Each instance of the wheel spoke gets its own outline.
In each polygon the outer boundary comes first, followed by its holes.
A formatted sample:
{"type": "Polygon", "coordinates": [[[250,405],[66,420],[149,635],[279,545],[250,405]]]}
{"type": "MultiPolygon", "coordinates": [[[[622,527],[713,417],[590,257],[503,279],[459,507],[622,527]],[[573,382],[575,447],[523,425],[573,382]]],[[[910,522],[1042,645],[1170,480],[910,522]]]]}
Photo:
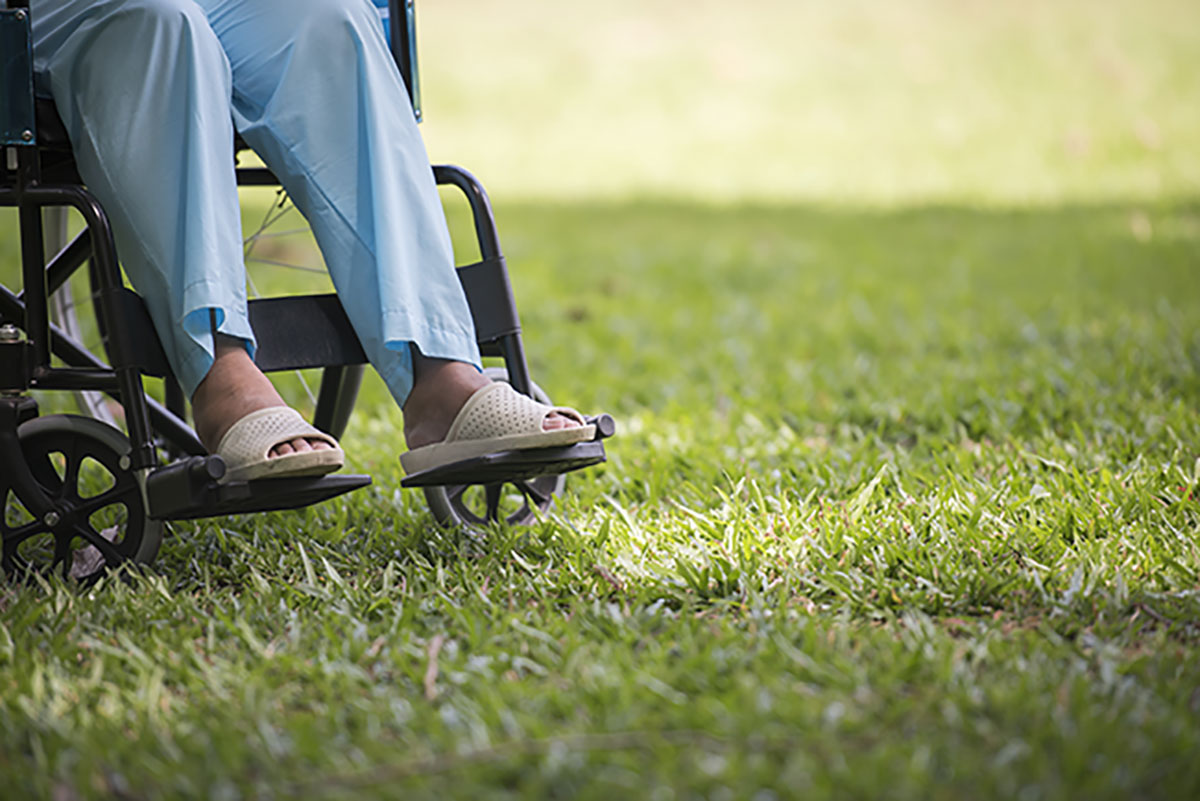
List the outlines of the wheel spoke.
{"type": "Polygon", "coordinates": [[[75,393],[77,404],[82,412],[88,416],[116,427],[116,421],[102,392],[82,390],[75,393]]]}
{"type": "Polygon", "coordinates": [[[72,551],[70,547],[72,537],[64,535],[56,535],[55,540],[54,555],[52,563],[52,568],[60,565],[64,578],[69,576],[72,551]]]}
{"type": "Polygon", "coordinates": [[[34,520],[16,528],[6,531],[3,540],[6,549],[11,546],[14,549],[19,546],[22,542],[39,533],[46,531],[45,527],[42,521],[38,520],[34,520]]]}
{"type": "Polygon", "coordinates": [[[85,454],[81,454],[83,443],[81,439],[76,439],[71,444],[69,454],[65,454],[66,462],[63,479],[63,494],[67,499],[80,500],[78,483],[81,464],[85,454]]]}
{"type": "Polygon", "coordinates": [[[253,257],[246,260],[252,263],[257,263],[281,267],[306,272],[321,274],[326,273],[323,269],[306,265],[296,264],[268,258],[258,257],[253,257]]]}
{"type": "Polygon", "coordinates": [[[61,490],[62,483],[50,459],[50,453],[41,453],[31,456],[27,455],[26,460],[30,473],[38,483],[50,493],[61,490]]]}
{"type": "Polygon", "coordinates": [[[257,233],[248,239],[258,240],[284,237],[310,233],[310,229],[306,228],[296,228],[275,232],[266,232],[264,231],[257,233]]]}
{"type": "Polygon", "coordinates": [[[542,506],[550,500],[550,496],[538,489],[534,481],[523,481],[519,482],[515,482],[515,484],[525,497],[538,506],[542,506]]]}
{"type": "Polygon", "coordinates": [[[81,503],[75,505],[76,511],[86,518],[103,508],[118,503],[132,492],[139,492],[135,487],[121,486],[119,484],[100,495],[83,499],[81,503]]]}
{"type": "Polygon", "coordinates": [[[468,487],[468,484],[448,486],[446,490],[448,500],[452,503],[457,502],[462,496],[468,487]]]}
{"type": "Polygon", "coordinates": [[[244,258],[248,260],[259,239],[265,235],[265,231],[272,225],[291,211],[289,204],[289,198],[284,190],[280,189],[277,196],[279,200],[268,208],[256,231],[244,239],[244,258]]]}
{"type": "Polygon", "coordinates": [[[100,551],[109,565],[114,565],[124,561],[125,557],[118,551],[113,543],[95,530],[90,524],[82,524],[76,531],[77,535],[84,539],[92,546],[100,551]]]}
{"type": "Polygon", "coordinates": [[[502,484],[490,484],[485,486],[486,509],[485,520],[492,523],[498,519],[498,514],[502,488],[502,484]]]}

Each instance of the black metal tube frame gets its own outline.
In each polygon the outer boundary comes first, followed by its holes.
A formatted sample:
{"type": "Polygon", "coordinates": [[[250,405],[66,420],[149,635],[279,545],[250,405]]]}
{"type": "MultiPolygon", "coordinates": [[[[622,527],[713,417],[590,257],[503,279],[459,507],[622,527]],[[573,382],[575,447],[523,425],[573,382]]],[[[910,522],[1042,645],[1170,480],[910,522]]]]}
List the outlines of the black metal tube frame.
{"type": "MultiPolygon", "coordinates": [[[[48,280],[43,248],[41,210],[44,206],[71,206],[83,217],[90,240],[91,256],[100,293],[96,301],[104,307],[102,313],[112,320],[118,317],[110,290],[120,287],[121,281],[111,228],[106,214],[96,199],[81,186],[40,184],[39,156],[35,148],[19,148],[17,178],[14,186],[0,189],[0,205],[16,206],[19,210],[23,291],[18,303],[22,327],[33,350],[33,361],[30,385],[35,388],[60,389],[95,389],[117,393],[123,407],[131,444],[131,467],[136,470],[154,467],[157,461],[151,433],[149,412],[138,368],[120,347],[113,348],[111,370],[68,368],[51,367],[52,338],[48,309],[48,280]]],[[[55,268],[56,281],[63,268],[55,268]]]]}
{"type": "MultiPolygon", "coordinates": [[[[436,184],[450,185],[459,189],[466,198],[471,210],[481,259],[485,261],[504,259],[490,200],[481,182],[465,169],[452,165],[437,165],[433,167],[436,184]]],[[[497,345],[506,367],[511,385],[521,393],[532,396],[533,386],[526,359],[521,335],[519,330],[511,334],[501,337],[497,345]]]]}
{"type": "MultiPolygon", "coordinates": [[[[82,345],[52,323],[50,327],[51,352],[69,366],[75,368],[83,368],[85,372],[75,374],[81,381],[66,385],[60,380],[54,389],[80,390],[93,389],[105,392],[120,401],[116,380],[116,372],[82,345]]],[[[145,397],[153,429],[180,452],[201,455],[207,452],[192,430],[184,421],[181,413],[172,408],[170,386],[168,381],[167,407],[145,397]]],[[[19,321],[24,319],[25,307],[17,295],[0,284],[0,318],[19,321]]]]}

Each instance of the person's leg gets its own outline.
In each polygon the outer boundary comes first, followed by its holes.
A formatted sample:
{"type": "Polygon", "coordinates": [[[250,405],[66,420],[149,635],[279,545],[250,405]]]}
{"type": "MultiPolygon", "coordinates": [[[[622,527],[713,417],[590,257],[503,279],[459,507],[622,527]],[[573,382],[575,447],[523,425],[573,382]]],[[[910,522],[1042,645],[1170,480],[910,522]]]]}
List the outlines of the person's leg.
{"type": "MultiPolygon", "coordinates": [[[[193,397],[198,434],[210,450],[233,422],[251,410],[283,403],[268,380],[253,365],[248,354],[255,342],[247,317],[238,198],[233,169],[230,68],[222,47],[194,0],[34,0],[31,10],[38,89],[53,96],[68,131],[82,178],[108,211],[125,271],[146,302],[174,371],[188,396],[193,397]],[[226,339],[214,346],[214,326],[226,339]]],[[[276,455],[311,447],[302,439],[275,448],[276,455]]]]}
{"type": "MultiPolygon", "coordinates": [[[[193,414],[197,434],[203,444],[212,452],[232,425],[249,413],[266,408],[285,406],[285,403],[268,378],[256,367],[248,353],[243,340],[218,333],[214,338],[214,357],[209,369],[192,396],[193,414]]],[[[270,456],[332,448],[330,444],[320,439],[299,437],[288,442],[280,443],[271,449],[270,456]]]]}
{"type": "Polygon", "coordinates": [[[311,224],[343,304],[370,359],[400,404],[405,402],[414,378],[409,342],[427,356],[478,365],[479,356],[466,302],[454,271],[448,232],[426,153],[397,71],[391,61],[374,8],[362,0],[199,0],[229,57],[232,69],[234,118],[239,131],[280,179],[291,198],[311,224]]]}
{"type": "MultiPolygon", "coordinates": [[[[199,0],[229,56],[232,69],[234,117],[239,131],[273,170],[313,228],[337,291],[369,358],[404,411],[406,436],[411,447],[442,439],[459,408],[473,392],[489,382],[478,370],[479,356],[469,310],[456,275],[447,227],[426,152],[405,90],[388,51],[374,8],[362,0],[199,0]]],[[[555,415],[545,426],[551,428],[576,424],[555,415]]]]}

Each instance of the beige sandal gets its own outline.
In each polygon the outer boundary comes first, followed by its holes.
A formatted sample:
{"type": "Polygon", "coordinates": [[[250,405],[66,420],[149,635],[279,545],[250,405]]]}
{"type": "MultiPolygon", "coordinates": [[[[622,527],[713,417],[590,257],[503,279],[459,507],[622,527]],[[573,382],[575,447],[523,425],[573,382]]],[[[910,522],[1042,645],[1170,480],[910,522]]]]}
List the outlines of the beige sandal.
{"type": "Polygon", "coordinates": [[[297,411],[285,406],[260,409],[241,418],[223,436],[214,453],[224,458],[227,469],[221,483],[269,478],[316,476],[331,472],[343,466],[345,458],[344,453],[335,439],[306,423],[297,411]],[[272,457],[269,452],[279,445],[300,438],[328,442],[332,448],[286,454],[272,457]]]}
{"type": "Polygon", "coordinates": [[[595,424],[586,424],[581,414],[571,408],[547,406],[519,393],[506,383],[497,381],[477,390],[467,401],[457,415],[443,441],[411,450],[400,456],[401,466],[407,474],[421,472],[448,464],[497,452],[564,446],[591,440],[595,437],[595,424]],[[576,427],[548,430],[542,428],[545,419],[554,412],[581,423],[576,427]]]}

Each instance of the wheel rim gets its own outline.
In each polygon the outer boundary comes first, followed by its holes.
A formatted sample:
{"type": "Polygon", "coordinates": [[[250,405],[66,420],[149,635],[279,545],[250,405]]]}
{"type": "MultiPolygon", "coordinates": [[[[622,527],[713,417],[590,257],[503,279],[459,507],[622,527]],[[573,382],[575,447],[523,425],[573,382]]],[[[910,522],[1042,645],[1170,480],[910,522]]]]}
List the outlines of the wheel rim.
{"type": "Polygon", "coordinates": [[[11,573],[62,571],[63,575],[86,580],[99,576],[104,570],[129,561],[151,561],[161,540],[161,523],[147,519],[141,492],[133,473],[121,465],[130,448],[121,433],[95,420],[70,416],[40,418],[22,426],[18,432],[27,468],[54,507],[54,513],[37,520],[6,484],[4,488],[4,515],[0,527],[3,538],[2,564],[5,571],[11,573]]]}

